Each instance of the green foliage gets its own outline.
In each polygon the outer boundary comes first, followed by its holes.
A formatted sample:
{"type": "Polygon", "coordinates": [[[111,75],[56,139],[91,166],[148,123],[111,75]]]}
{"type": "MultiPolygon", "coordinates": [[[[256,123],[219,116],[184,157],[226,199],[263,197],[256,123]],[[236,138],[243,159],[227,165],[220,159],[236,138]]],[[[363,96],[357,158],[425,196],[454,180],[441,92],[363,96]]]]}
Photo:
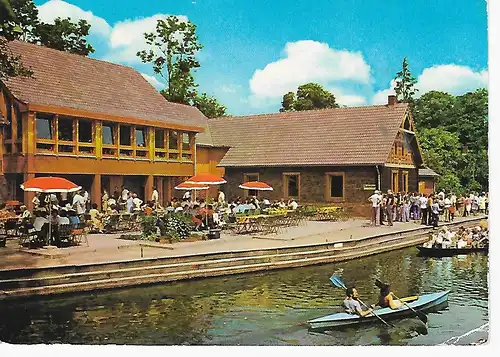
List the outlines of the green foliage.
{"type": "Polygon", "coordinates": [[[298,87],[296,95],[292,92],[287,93],[283,96],[282,107],[279,112],[300,111],[316,109],[335,108],[340,107],[337,103],[334,95],[326,90],[320,85],[316,83],[308,83],[298,87]]]}
{"type": "Polygon", "coordinates": [[[162,221],[161,234],[170,238],[170,240],[175,242],[189,237],[190,233],[194,228],[194,224],[190,215],[185,215],[182,213],[169,213],[161,218],[162,221]]]}
{"type": "Polygon", "coordinates": [[[151,63],[155,73],[163,77],[167,83],[167,88],[161,92],[167,100],[174,102],[191,105],[197,94],[194,78],[192,72],[201,66],[195,56],[202,46],[198,41],[196,33],[196,26],[189,21],[185,22],[180,20],[177,16],[168,16],[167,18],[158,20],[155,32],[143,34],[149,49],[137,52],[137,56],[145,63],[151,63]]]}
{"type": "Polygon", "coordinates": [[[93,47],[86,41],[86,36],[88,36],[91,25],[87,21],[82,19],[77,22],[79,23],[73,23],[70,18],[63,19],[59,18],[55,18],[54,24],[42,23],[36,27],[35,34],[37,42],[45,46],[62,51],[76,54],[86,56],[94,52],[93,47]]]}
{"type": "Polygon", "coordinates": [[[157,230],[156,221],[157,223],[157,217],[152,215],[148,215],[143,217],[141,222],[142,230],[142,235],[143,239],[148,240],[154,240],[158,237],[157,230]]]}
{"type": "Polygon", "coordinates": [[[38,16],[38,10],[33,1],[31,0],[8,0],[12,6],[13,11],[14,15],[14,22],[20,30],[16,35],[15,38],[19,40],[30,42],[36,42],[36,37],[35,33],[36,29],[40,23],[38,16]]]}
{"type": "Polygon", "coordinates": [[[454,96],[444,92],[432,91],[423,95],[413,103],[413,117],[418,131],[417,135],[422,147],[425,163],[442,176],[437,180],[438,186],[445,189],[444,184],[456,187],[456,180],[451,175],[457,177],[461,190],[472,191],[487,190],[488,184],[488,157],[487,153],[488,141],[488,92],[485,88],[459,96],[454,96]]]}
{"type": "Polygon", "coordinates": [[[397,97],[399,101],[409,103],[413,102],[413,97],[418,89],[414,88],[414,86],[417,82],[416,78],[411,75],[408,64],[407,57],[404,57],[402,65],[402,70],[397,73],[395,79],[396,84],[394,89],[396,93],[397,97]]]}
{"type": "Polygon", "coordinates": [[[15,23],[16,16],[11,6],[11,3],[7,0],[0,0],[0,82],[10,77],[20,76],[29,77],[34,73],[29,69],[24,67],[19,56],[14,55],[8,46],[8,42],[18,37],[22,32],[21,28],[15,23]]]}
{"type": "Polygon", "coordinates": [[[462,186],[461,186],[459,178],[455,174],[451,172],[448,172],[443,175],[438,177],[436,181],[436,187],[437,191],[445,190],[445,192],[452,192],[456,194],[462,191],[462,186]]]}
{"type": "Polygon", "coordinates": [[[226,113],[227,108],[223,105],[214,97],[208,96],[205,92],[200,96],[196,96],[194,100],[194,104],[193,105],[197,107],[206,117],[211,118],[221,117],[228,116],[227,111],[226,113]]]}

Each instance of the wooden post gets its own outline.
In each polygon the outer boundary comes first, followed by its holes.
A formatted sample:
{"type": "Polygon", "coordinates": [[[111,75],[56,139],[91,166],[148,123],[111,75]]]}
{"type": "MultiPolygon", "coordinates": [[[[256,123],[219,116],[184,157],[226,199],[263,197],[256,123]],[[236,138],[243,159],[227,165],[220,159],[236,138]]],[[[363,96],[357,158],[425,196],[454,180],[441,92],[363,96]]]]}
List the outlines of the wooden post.
{"type": "Polygon", "coordinates": [[[102,157],[102,122],[100,121],[94,121],[95,144],[95,154],[97,159],[101,159],[102,157]]]}
{"type": "MultiPolygon", "coordinates": [[[[35,195],[35,193],[33,192],[29,192],[25,191],[24,194],[24,203],[27,207],[28,210],[31,211],[33,210],[33,203],[32,201],[35,195]]],[[[35,174],[33,173],[24,173],[24,182],[28,181],[27,180],[35,178],[35,174]]]]}
{"type": "Polygon", "coordinates": [[[35,113],[33,112],[29,112],[27,116],[27,120],[25,129],[26,135],[26,140],[25,150],[28,155],[32,155],[35,154],[36,148],[36,132],[35,117],[35,113]]]}
{"type": "Polygon", "coordinates": [[[145,188],[145,196],[143,200],[145,202],[147,202],[151,200],[153,190],[154,180],[154,176],[152,175],[148,175],[146,179],[145,188]]]}
{"type": "Polygon", "coordinates": [[[93,183],[92,181],[91,191],[90,195],[92,203],[96,203],[98,207],[98,210],[101,210],[101,199],[102,195],[101,184],[101,174],[96,173],[94,176],[93,183]]]}
{"type": "Polygon", "coordinates": [[[17,111],[13,102],[11,108],[11,137],[12,147],[11,151],[12,153],[16,153],[17,152],[17,148],[15,143],[17,139],[18,130],[17,125],[17,115],[16,117],[17,111]]]}

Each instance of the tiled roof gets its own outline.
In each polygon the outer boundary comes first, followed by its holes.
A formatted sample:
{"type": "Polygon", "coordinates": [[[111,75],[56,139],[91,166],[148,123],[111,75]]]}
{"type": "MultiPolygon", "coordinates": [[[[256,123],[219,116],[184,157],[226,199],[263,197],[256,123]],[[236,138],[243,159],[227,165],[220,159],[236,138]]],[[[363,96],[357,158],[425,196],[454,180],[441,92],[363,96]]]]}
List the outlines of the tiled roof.
{"type": "Polygon", "coordinates": [[[220,163],[223,167],[240,166],[348,165],[372,165],[385,163],[387,159],[397,133],[408,107],[407,104],[402,104],[342,108],[258,115],[212,119],[208,121],[212,137],[215,145],[226,145],[231,147],[220,163]]]}
{"type": "Polygon", "coordinates": [[[426,167],[419,169],[418,175],[421,176],[427,177],[431,177],[440,176],[440,175],[436,173],[436,172],[431,169],[427,167],[426,167]]]}
{"type": "MultiPolygon", "coordinates": [[[[196,107],[169,102],[133,68],[90,58],[19,41],[13,41],[8,44],[14,54],[21,55],[23,64],[33,70],[34,74],[33,78],[26,78],[16,77],[6,80],[5,85],[17,99],[28,104],[44,105],[62,107],[109,115],[114,115],[138,119],[159,121],[190,126],[206,126],[206,118],[196,107]]],[[[200,133],[200,140],[211,142],[210,134],[200,133]]]]}

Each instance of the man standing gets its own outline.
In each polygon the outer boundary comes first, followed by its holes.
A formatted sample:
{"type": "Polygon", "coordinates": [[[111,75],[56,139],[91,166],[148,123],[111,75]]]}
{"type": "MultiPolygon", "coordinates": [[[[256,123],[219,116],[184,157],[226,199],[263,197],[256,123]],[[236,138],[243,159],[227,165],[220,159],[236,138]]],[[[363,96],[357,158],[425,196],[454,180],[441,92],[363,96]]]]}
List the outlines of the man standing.
{"type": "Polygon", "coordinates": [[[379,225],[380,215],[380,207],[381,197],[378,190],[375,190],[373,194],[369,197],[368,201],[371,202],[372,210],[371,221],[371,225],[377,226],[379,225]]]}
{"type": "Polygon", "coordinates": [[[121,199],[124,203],[125,202],[128,200],[129,196],[129,190],[124,186],[122,186],[121,199]]]}
{"type": "Polygon", "coordinates": [[[420,201],[421,219],[421,224],[426,225],[427,225],[427,206],[428,200],[425,194],[422,194],[421,198],[420,196],[420,201]]]}
{"type": "Polygon", "coordinates": [[[156,187],[153,187],[153,188],[151,199],[152,203],[153,201],[154,208],[156,208],[158,204],[159,198],[159,194],[156,187]]]}
{"type": "Polygon", "coordinates": [[[394,196],[392,190],[388,190],[386,206],[387,221],[389,226],[393,226],[394,202],[395,204],[394,196]]]}
{"type": "Polygon", "coordinates": [[[81,194],[81,191],[79,191],[74,195],[72,205],[73,203],[73,207],[76,211],[77,215],[81,215],[85,213],[85,203],[86,203],[84,198],[81,194]]]}
{"type": "Polygon", "coordinates": [[[225,200],[225,196],[224,192],[221,191],[223,190],[219,190],[218,193],[218,207],[222,208],[223,206],[224,208],[225,200]]]}
{"type": "Polygon", "coordinates": [[[134,199],[133,194],[129,192],[128,195],[128,197],[126,201],[126,209],[127,213],[132,213],[133,211],[134,203],[134,199]]]}

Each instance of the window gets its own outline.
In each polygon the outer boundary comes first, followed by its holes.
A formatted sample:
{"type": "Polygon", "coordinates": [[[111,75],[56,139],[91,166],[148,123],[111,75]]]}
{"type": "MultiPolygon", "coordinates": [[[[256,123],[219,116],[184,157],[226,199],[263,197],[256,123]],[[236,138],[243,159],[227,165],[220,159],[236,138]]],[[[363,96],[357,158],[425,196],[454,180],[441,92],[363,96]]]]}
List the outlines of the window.
{"type": "MultiPolygon", "coordinates": [[[[257,173],[247,173],[245,174],[244,175],[243,180],[244,184],[246,182],[259,181],[259,174],[257,173]]],[[[244,190],[245,195],[248,196],[257,196],[258,198],[258,190],[244,190]]]]}
{"type": "Polygon", "coordinates": [[[285,173],[283,174],[284,180],[284,196],[287,197],[299,197],[300,193],[300,175],[297,173],[285,173]]]}
{"type": "Polygon", "coordinates": [[[53,119],[54,119],[52,115],[37,114],[36,119],[36,135],[37,139],[45,139],[52,140],[53,138],[53,119]]]}
{"type": "Polygon", "coordinates": [[[119,145],[122,146],[131,146],[131,127],[129,126],[124,125],[120,125],[119,130],[119,145]]]}
{"type": "Polygon", "coordinates": [[[168,150],[178,150],[178,145],[179,133],[176,131],[171,131],[169,132],[168,145],[168,150]]]}
{"type": "Polygon", "coordinates": [[[16,113],[17,131],[17,139],[22,139],[23,133],[23,120],[21,111],[17,107],[16,113]]]}
{"type": "Polygon", "coordinates": [[[136,128],[135,135],[136,133],[136,146],[139,147],[145,147],[146,145],[146,138],[145,129],[143,128],[136,128]]]}
{"type": "Polygon", "coordinates": [[[165,130],[161,129],[155,129],[155,148],[160,149],[164,149],[165,147],[165,130]]]}
{"type": "Polygon", "coordinates": [[[78,120],[78,141],[81,143],[93,143],[93,138],[92,121],[83,119],[79,119],[81,120],[78,120]]]}
{"type": "Polygon", "coordinates": [[[115,125],[113,124],[103,124],[102,129],[102,140],[104,145],[115,145],[115,125]]]}
{"type": "Polygon", "coordinates": [[[395,193],[399,191],[399,173],[396,169],[396,171],[392,171],[392,179],[391,183],[392,191],[395,193]]]}
{"type": "Polygon", "coordinates": [[[58,120],[58,140],[63,141],[73,141],[73,120],[74,119],[70,118],[59,117],[58,120]]]}
{"type": "Polygon", "coordinates": [[[182,133],[182,150],[185,151],[189,151],[191,150],[190,143],[190,138],[188,133],[182,133]]]}
{"type": "Polygon", "coordinates": [[[332,173],[326,173],[326,199],[337,199],[344,200],[344,181],[345,177],[344,173],[340,172],[336,172],[332,173]]]}
{"type": "Polygon", "coordinates": [[[11,126],[12,120],[12,104],[11,99],[7,96],[8,97],[3,97],[5,98],[6,108],[7,113],[6,114],[7,122],[9,123],[6,127],[4,132],[5,134],[5,139],[8,140],[12,138],[12,124],[11,126]]]}

